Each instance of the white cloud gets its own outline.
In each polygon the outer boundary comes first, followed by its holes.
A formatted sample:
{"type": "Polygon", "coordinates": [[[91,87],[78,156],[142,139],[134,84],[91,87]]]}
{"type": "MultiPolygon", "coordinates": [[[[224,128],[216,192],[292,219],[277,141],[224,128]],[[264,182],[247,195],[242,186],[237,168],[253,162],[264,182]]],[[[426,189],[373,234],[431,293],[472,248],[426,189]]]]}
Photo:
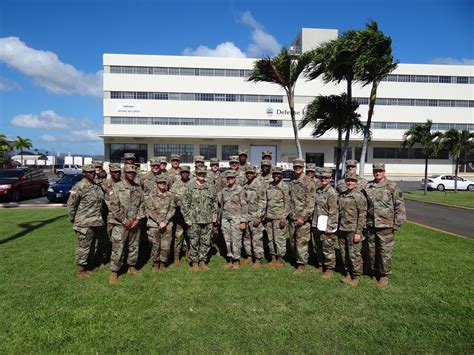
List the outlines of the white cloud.
{"type": "Polygon", "coordinates": [[[183,55],[194,56],[220,57],[232,57],[243,58],[247,56],[243,52],[236,46],[235,46],[233,42],[225,42],[220,44],[214,49],[212,49],[206,46],[200,46],[195,50],[190,49],[192,48],[187,48],[183,50],[183,55]]]}
{"type": "Polygon", "coordinates": [[[48,134],[44,134],[40,136],[39,139],[44,142],[55,142],[57,141],[56,137],[53,136],[48,134]]]}
{"type": "Polygon", "coordinates": [[[6,92],[7,91],[19,90],[21,87],[18,83],[12,80],[6,78],[0,77],[0,91],[6,92]]]}
{"type": "Polygon", "coordinates": [[[57,55],[53,52],[33,49],[29,47],[17,37],[0,38],[0,61],[17,70],[23,74],[31,77],[36,85],[44,88],[49,92],[56,94],[63,94],[102,97],[102,71],[92,74],[85,73],[77,69],[72,65],[61,62],[57,55]]]}
{"type": "Polygon", "coordinates": [[[11,124],[18,127],[33,128],[50,128],[63,129],[68,128],[71,124],[73,120],[57,115],[53,110],[42,111],[39,115],[31,114],[20,114],[12,118],[10,121],[11,124]]]}
{"type": "Polygon", "coordinates": [[[431,64],[438,64],[457,65],[474,65],[474,59],[469,59],[465,58],[459,59],[448,57],[443,58],[439,57],[441,58],[435,58],[431,60],[431,64]]]}
{"type": "Polygon", "coordinates": [[[95,130],[91,129],[87,129],[85,130],[73,130],[70,132],[70,136],[66,137],[65,137],[67,141],[76,142],[80,142],[85,141],[89,142],[94,141],[99,141],[102,139],[98,136],[99,132],[95,130]]]}

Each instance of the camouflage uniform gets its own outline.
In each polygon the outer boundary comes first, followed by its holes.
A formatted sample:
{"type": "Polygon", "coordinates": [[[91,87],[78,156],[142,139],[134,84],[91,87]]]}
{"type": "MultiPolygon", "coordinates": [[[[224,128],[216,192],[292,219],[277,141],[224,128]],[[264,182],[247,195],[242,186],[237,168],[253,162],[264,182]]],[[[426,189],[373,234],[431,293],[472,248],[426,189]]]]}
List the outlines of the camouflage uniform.
{"type": "MultiPolygon", "coordinates": [[[[217,172],[212,172],[214,171],[210,170],[207,175],[207,181],[212,184],[217,192],[221,191],[226,185],[226,181],[224,176],[220,172],[218,169],[217,172]]],[[[210,164],[211,166],[216,164],[219,165],[219,160],[215,158],[211,158],[210,160],[210,164]]]]}
{"type": "MultiPolygon", "coordinates": [[[[69,219],[74,226],[73,228],[76,234],[78,241],[78,245],[76,251],[76,264],[80,266],[86,266],[91,253],[91,249],[96,238],[100,237],[101,230],[104,225],[102,213],[104,194],[100,187],[84,178],[72,188],[67,204],[68,207],[69,219]]],[[[84,171],[93,171],[96,169],[91,165],[84,167],[84,171]]]]}
{"type": "MultiPolygon", "coordinates": [[[[346,172],[341,179],[337,182],[336,186],[336,190],[340,193],[342,193],[347,190],[346,183],[345,185],[345,181],[347,174],[347,170],[349,166],[357,167],[358,161],[356,160],[347,160],[345,164],[346,166],[346,172]]],[[[367,184],[367,180],[363,178],[359,177],[358,176],[356,188],[360,191],[363,191],[365,188],[367,184]]]]}
{"type": "MultiPolygon", "coordinates": [[[[207,182],[200,186],[196,181],[191,181],[184,194],[182,209],[183,215],[186,221],[191,221],[192,223],[188,230],[190,241],[190,259],[192,263],[206,262],[210,249],[210,245],[213,227],[213,223],[217,222],[218,205],[217,204],[217,195],[215,189],[207,182]]],[[[205,168],[201,168],[197,172],[205,172],[205,168]]]]}
{"type": "MultiPolygon", "coordinates": [[[[404,202],[401,191],[396,183],[386,179],[378,183],[373,180],[368,183],[365,190],[367,195],[368,204],[367,223],[368,234],[367,241],[369,251],[370,265],[370,270],[372,273],[377,272],[382,276],[387,276],[391,274],[391,266],[392,254],[394,243],[394,231],[399,229],[406,219],[406,215],[404,202]]],[[[373,164],[374,170],[378,167],[385,169],[384,164],[373,164]]]]}
{"type": "MultiPolygon", "coordinates": [[[[285,224],[290,211],[291,206],[288,185],[282,180],[276,184],[274,180],[267,186],[266,195],[267,202],[266,221],[266,229],[269,242],[269,249],[272,256],[284,257],[286,253],[286,241],[285,237],[286,229],[286,225],[282,229],[280,226],[280,222],[284,222],[285,224]]],[[[282,169],[279,167],[274,167],[274,173],[281,173],[282,169]]]]}
{"type": "MultiPolygon", "coordinates": [[[[316,250],[319,266],[323,266],[328,270],[334,270],[336,262],[335,248],[336,236],[332,233],[326,234],[325,231],[319,231],[317,228],[317,221],[320,216],[328,216],[327,229],[336,231],[338,224],[339,211],[338,206],[338,192],[329,184],[324,187],[320,186],[316,191],[315,205],[312,224],[314,232],[316,250]]],[[[331,169],[323,169],[320,176],[331,176],[331,169]]]]}
{"type": "MultiPolygon", "coordinates": [[[[128,231],[125,227],[126,223],[133,220],[140,220],[145,217],[144,202],[143,204],[144,197],[140,186],[134,182],[130,184],[127,180],[123,180],[113,185],[112,190],[108,192],[105,199],[111,216],[109,223],[113,225],[111,233],[112,245],[112,251],[110,267],[112,272],[117,272],[122,268],[125,248],[128,244],[128,255],[127,264],[133,267],[137,264],[139,249],[139,227],[128,231]]],[[[124,170],[128,172],[129,167],[125,166],[124,170]]]]}
{"type": "MultiPolygon", "coordinates": [[[[361,249],[363,238],[362,233],[366,223],[367,203],[366,197],[355,187],[352,191],[346,190],[339,196],[339,215],[340,219],[339,224],[338,237],[340,250],[345,271],[355,277],[362,275],[363,267],[361,253],[361,249]],[[354,237],[357,234],[361,236],[361,240],[355,244],[354,237]]],[[[348,174],[347,177],[357,179],[357,174],[348,174]]]]}
{"type": "MultiPolygon", "coordinates": [[[[260,169],[257,178],[261,181],[265,182],[267,184],[271,183],[273,181],[271,169],[267,175],[263,175],[260,169]]],[[[260,167],[264,165],[270,166],[271,167],[271,161],[269,160],[262,160],[261,163],[260,167]]]]}
{"type": "MultiPolygon", "coordinates": [[[[110,244],[112,227],[113,225],[108,222],[108,221],[112,219],[113,217],[108,209],[104,199],[104,209],[107,213],[106,221],[107,225],[106,227],[107,231],[108,239],[108,244],[110,244]]],[[[112,189],[114,185],[122,180],[116,182],[111,178],[107,178],[102,185],[102,189],[103,189],[105,195],[107,195],[112,189]]],[[[115,163],[111,163],[109,166],[109,170],[111,173],[115,171],[121,171],[120,164],[115,163]]]]}
{"type": "MultiPolygon", "coordinates": [[[[302,173],[298,178],[289,183],[289,190],[291,205],[289,220],[290,240],[292,247],[296,254],[296,260],[298,264],[307,264],[308,260],[308,247],[311,236],[311,225],[315,202],[315,186],[311,179],[302,173]],[[299,218],[304,222],[301,226],[296,223],[299,218]]],[[[304,161],[300,159],[295,159],[292,166],[304,166],[304,161]]]]}
{"type": "MultiPolygon", "coordinates": [[[[243,242],[244,248],[247,256],[252,256],[252,245],[255,258],[261,260],[264,256],[263,239],[264,223],[266,208],[266,183],[258,178],[254,178],[252,182],[248,182],[244,185],[245,197],[247,204],[247,211],[248,221],[245,232],[244,231],[243,242]],[[256,228],[253,224],[254,220],[260,222],[256,228]]],[[[246,170],[256,172],[256,168],[250,168],[246,170]]]]}
{"type": "MultiPolygon", "coordinates": [[[[168,171],[168,175],[169,179],[168,183],[170,188],[176,182],[180,180],[180,168],[176,169],[175,169],[172,165],[168,171]]],[[[176,154],[172,154],[170,157],[170,161],[172,162],[174,160],[180,161],[180,156],[176,154]]]]}
{"type": "MultiPolygon", "coordinates": [[[[189,249],[189,241],[185,238],[185,234],[188,228],[184,219],[182,211],[183,209],[183,204],[184,194],[187,188],[191,182],[191,179],[185,182],[181,179],[171,186],[171,191],[175,198],[175,202],[176,210],[175,214],[173,218],[175,240],[174,245],[175,260],[179,259],[179,256],[182,249],[187,250],[189,249]]],[[[182,166],[183,171],[189,171],[190,170],[188,166],[182,166]]]]}
{"type": "MultiPolygon", "coordinates": [[[[161,192],[157,187],[149,193],[149,195],[145,197],[145,209],[147,218],[148,236],[149,240],[152,245],[151,257],[153,266],[158,265],[158,261],[164,264],[168,261],[172,238],[172,226],[171,219],[175,213],[175,197],[170,191],[161,192]],[[160,229],[160,223],[166,224],[165,229],[160,229]]],[[[167,179],[163,177],[157,179],[157,183],[162,182],[167,183],[167,179]]]]}
{"type": "MultiPolygon", "coordinates": [[[[245,199],[245,192],[243,188],[236,183],[231,187],[226,186],[218,195],[218,199],[220,208],[221,222],[221,226],[227,250],[227,257],[235,261],[241,260],[242,236],[243,232],[240,228],[240,223],[246,223],[248,219],[247,214],[247,203],[245,199]]],[[[228,170],[230,171],[226,171],[226,177],[232,177],[236,178],[235,172],[228,170]]]]}

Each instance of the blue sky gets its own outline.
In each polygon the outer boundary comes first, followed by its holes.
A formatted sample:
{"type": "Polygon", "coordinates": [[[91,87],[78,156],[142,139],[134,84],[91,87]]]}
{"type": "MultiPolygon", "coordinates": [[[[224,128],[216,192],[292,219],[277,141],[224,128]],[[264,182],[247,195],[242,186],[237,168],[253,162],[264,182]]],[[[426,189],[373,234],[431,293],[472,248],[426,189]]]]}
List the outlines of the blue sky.
{"type": "Polygon", "coordinates": [[[103,143],[96,135],[102,131],[101,74],[103,53],[128,53],[141,54],[250,56],[273,55],[282,45],[289,45],[301,27],[334,28],[339,30],[362,29],[368,19],[375,19],[383,31],[392,37],[395,58],[402,63],[417,63],[474,64],[474,0],[334,0],[330,1],[276,0],[171,1],[73,0],[2,0],[0,4],[0,102],[1,132],[9,137],[21,136],[31,138],[35,148],[81,154],[103,154],[103,143]]]}

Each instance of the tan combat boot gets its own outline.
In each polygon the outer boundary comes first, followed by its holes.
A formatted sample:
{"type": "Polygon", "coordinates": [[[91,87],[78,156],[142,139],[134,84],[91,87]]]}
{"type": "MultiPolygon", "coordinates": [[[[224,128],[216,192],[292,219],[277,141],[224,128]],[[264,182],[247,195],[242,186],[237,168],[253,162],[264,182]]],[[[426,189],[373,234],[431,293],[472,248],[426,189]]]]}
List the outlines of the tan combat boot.
{"type": "Polygon", "coordinates": [[[164,272],[168,272],[169,271],[168,267],[167,267],[165,262],[160,262],[160,270],[164,272]]]}
{"type": "Polygon", "coordinates": [[[349,284],[351,281],[352,280],[351,277],[349,273],[346,273],[345,276],[340,279],[341,282],[347,284],[349,284]]]}
{"type": "Polygon", "coordinates": [[[271,260],[268,264],[268,267],[273,269],[276,263],[276,256],[274,255],[271,256],[271,260]]]}
{"type": "Polygon", "coordinates": [[[109,279],[109,284],[111,285],[115,285],[117,283],[118,277],[118,273],[116,272],[112,272],[109,279]]]}
{"type": "Polygon", "coordinates": [[[208,265],[203,261],[202,260],[199,264],[200,269],[203,271],[208,271],[209,269],[208,265]]]}
{"type": "Polygon", "coordinates": [[[283,257],[279,256],[278,255],[277,260],[275,266],[275,268],[283,268],[284,264],[283,257]]]}
{"type": "Polygon", "coordinates": [[[241,263],[247,265],[251,265],[253,263],[252,258],[253,257],[248,256],[248,257],[242,260],[241,263]]]}
{"type": "Polygon", "coordinates": [[[314,268],[313,271],[313,272],[318,273],[323,273],[323,268],[320,266],[318,266],[314,268]]]}
{"type": "Polygon", "coordinates": [[[326,279],[330,279],[332,278],[334,273],[332,269],[327,269],[323,274],[323,278],[326,279]]]}
{"type": "Polygon", "coordinates": [[[356,287],[359,286],[360,282],[360,276],[354,276],[354,278],[349,281],[348,284],[349,285],[352,287],[356,287]]]}
{"type": "Polygon", "coordinates": [[[159,263],[155,263],[152,268],[152,272],[156,273],[160,271],[160,267],[159,263]]]}
{"type": "Polygon", "coordinates": [[[177,254],[176,256],[175,254],[174,261],[174,265],[175,267],[179,267],[181,266],[180,263],[179,254],[177,254]]]}
{"type": "Polygon", "coordinates": [[[297,275],[296,276],[300,275],[304,272],[304,268],[305,268],[304,264],[298,264],[297,268],[294,272],[293,275],[297,275]]]}
{"type": "Polygon", "coordinates": [[[378,281],[376,277],[377,276],[371,276],[370,284],[371,283],[373,285],[378,285],[378,281]]]}
{"type": "Polygon", "coordinates": [[[379,279],[378,284],[378,286],[382,287],[382,288],[387,286],[389,282],[389,280],[387,276],[383,276],[379,279]]]}
{"type": "Polygon", "coordinates": [[[139,275],[141,274],[140,271],[137,270],[135,266],[129,266],[127,273],[127,274],[137,276],[135,275],[139,275]]]}
{"type": "Polygon", "coordinates": [[[240,262],[238,260],[234,260],[232,266],[233,269],[240,269],[240,262]]]}
{"type": "Polygon", "coordinates": [[[90,271],[86,271],[86,270],[85,266],[79,265],[77,265],[75,274],[76,276],[77,277],[82,279],[89,278],[92,274],[90,271]]]}
{"type": "Polygon", "coordinates": [[[192,265],[192,269],[191,267],[192,272],[198,272],[199,270],[199,268],[198,263],[194,263],[193,261],[192,265]]]}
{"type": "Polygon", "coordinates": [[[260,259],[256,259],[254,265],[251,267],[254,269],[259,269],[261,267],[261,263],[260,259]]]}

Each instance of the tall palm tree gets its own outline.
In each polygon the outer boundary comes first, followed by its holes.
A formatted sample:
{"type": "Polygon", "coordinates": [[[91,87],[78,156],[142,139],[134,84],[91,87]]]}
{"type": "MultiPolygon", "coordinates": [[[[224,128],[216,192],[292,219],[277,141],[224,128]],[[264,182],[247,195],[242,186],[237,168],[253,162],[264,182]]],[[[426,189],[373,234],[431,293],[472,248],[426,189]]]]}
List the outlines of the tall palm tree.
{"type": "Polygon", "coordinates": [[[366,24],[366,30],[358,31],[355,40],[358,44],[359,54],[355,63],[355,77],[364,86],[372,84],[369,101],[369,107],[367,121],[365,125],[364,135],[359,170],[360,176],[364,176],[366,154],[368,147],[371,123],[377,96],[377,90],[381,81],[397,67],[397,62],[394,61],[392,53],[392,43],[391,38],[378,29],[378,25],[374,20],[366,24]]]}
{"type": "MultiPolygon", "coordinates": [[[[304,116],[299,125],[300,129],[311,123],[314,127],[312,134],[313,137],[320,137],[330,130],[337,130],[338,135],[337,144],[338,151],[341,151],[342,141],[342,134],[346,131],[361,131],[363,126],[360,120],[360,115],[356,112],[359,106],[357,102],[348,103],[346,93],[339,95],[319,96],[309,104],[306,108],[304,116]]],[[[339,169],[340,165],[340,154],[336,154],[336,173],[339,169]]]]}
{"type": "Polygon", "coordinates": [[[441,140],[441,147],[449,150],[450,154],[455,160],[455,192],[457,192],[457,184],[459,161],[462,153],[468,153],[474,149],[474,134],[467,130],[463,130],[461,131],[453,128],[443,133],[441,140]]]}
{"type": "Polygon", "coordinates": [[[31,140],[27,138],[23,138],[19,136],[17,136],[17,137],[12,143],[12,144],[15,149],[20,149],[21,159],[21,163],[23,166],[23,149],[26,148],[30,148],[33,146],[31,140]]]}
{"type": "Polygon", "coordinates": [[[437,131],[433,133],[431,129],[432,125],[432,121],[427,119],[427,122],[422,124],[419,123],[414,125],[408,130],[404,134],[402,140],[402,147],[412,147],[416,145],[422,146],[421,147],[425,162],[424,181],[424,194],[426,195],[427,191],[428,163],[429,158],[437,154],[440,148],[440,140],[442,133],[437,131]]]}
{"type": "Polygon", "coordinates": [[[6,153],[10,151],[11,149],[10,145],[9,145],[5,135],[4,134],[0,134],[0,164],[4,165],[6,158],[6,153]]]}
{"type": "Polygon", "coordinates": [[[283,88],[286,94],[288,101],[294,134],[295,143],[297,151],[298,157],[302,159],[302,153],[301,144],[298,136],[298,132],[295,114],[294,102],[295,88],[297,80],[300,75],[311,60],[311,52],[306,52],[300,55],[290,53],[287,48],[283,48],[279,54],[272,58],[268,57],[257,60],[247,80],[255,82],[267,82],[276,84],[283,88]]]}

